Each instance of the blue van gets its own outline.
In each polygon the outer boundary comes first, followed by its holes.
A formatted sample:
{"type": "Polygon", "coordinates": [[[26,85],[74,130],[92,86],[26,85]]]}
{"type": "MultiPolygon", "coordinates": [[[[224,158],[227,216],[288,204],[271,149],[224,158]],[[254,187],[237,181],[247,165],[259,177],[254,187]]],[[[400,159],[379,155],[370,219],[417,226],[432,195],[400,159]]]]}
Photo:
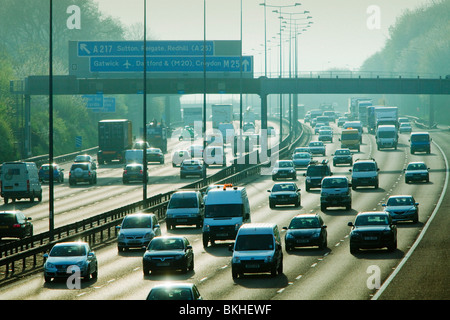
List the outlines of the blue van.
{"type": "Polygon", "coordinates": [[[428,132],[414,132],[413,134],[412,132],[409,140],[410,142],[410,151],[412,155],[416,152],[425,152],[430,155],[431,147],[431,142],[432,140],[428,132]]]}

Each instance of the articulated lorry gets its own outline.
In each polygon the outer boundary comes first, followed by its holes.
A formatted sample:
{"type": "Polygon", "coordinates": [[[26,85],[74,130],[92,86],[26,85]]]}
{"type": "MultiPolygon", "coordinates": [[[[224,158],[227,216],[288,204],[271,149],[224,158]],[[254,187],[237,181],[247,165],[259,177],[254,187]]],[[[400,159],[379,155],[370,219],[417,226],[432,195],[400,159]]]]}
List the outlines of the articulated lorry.
{"type": "Polygon", "coordinates": [[[116,160],[122,163],[125,159],[125,151],[132,148],[132,121],[125,119],[115,119],[113,120],[101,120],[98,124],[98,146],[97,159],[99,164],[102,164],[116,160]]]}
{"type": "Polygon", "coordinates": [[[160,148],[163,153],[167,153],[167,148],[168,130],[166,126],[162,123],[158,123],[156,120],[152,120],[146,127],[147,133],[147,141],[150,145],[152,147],[156,148],[160,148]]]}

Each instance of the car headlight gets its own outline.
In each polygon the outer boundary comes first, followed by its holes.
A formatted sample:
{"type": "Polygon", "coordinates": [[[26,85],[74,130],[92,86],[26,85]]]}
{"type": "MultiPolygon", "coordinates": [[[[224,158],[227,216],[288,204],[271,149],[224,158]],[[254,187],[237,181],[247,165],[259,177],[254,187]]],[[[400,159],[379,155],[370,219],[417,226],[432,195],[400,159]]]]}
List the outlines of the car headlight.
{"type": "Polygon", "coordinates": [[[294,236],[292,234],[288,233],[287,235],[286,233],[286,239],[294,239],[294,236]]]}
{"type": "Polygon", "coordinates": [[[278,172],[278,170],[274,170],[273,169],[272,174],[277,174],[278,172]]]}
{"type": "Polygon", "coordinates": [[[153,236],[153,232],[149,232],[144,235],[144,239],[148,240],[146,239],[152,239],[154,235],[153,236]]]}
{"type": "Polygon", "coordinates": [[[311,182],[311,177],[307,177],[306,180],[306,181],[311,182]]]}
{"type": "Polygon", "coordinates": [[[320,231],[316,231],[312,236],[312,237],[316,238],[320,236],[320,231]]]}
{"type": "Polygon", "coordinates": [[[232,263],[240,263],[241,262],[239,257],[233,257],[232,259],[232,263]]]}
{"type": "Polygon", "coordinates": [[[330,195],[326,192],[322,192],[321,195],[323,196],[327,196],[330,195]]]}
{"type": "Polygon", "coordinates": [[[296,171],[294,169],[290,169],[290,173],[294,173],[296,171]]]}
{"type": "Polygon", "coordinates": [[[265,263],[269,263],[273,261],[273,256],[271,255],[266,257],[265,257],[264,261],[265,263]]]}
{"type": "Polygon", "coordinates": [[[86,262],[84,261],[80,261],[75,264],[79,267],[80,267],[80,269],[84,267],[86,264],[86,262]]]}
{"type": "Polygon", "coordinates": [[[122,234],[120,233],[118,237],[118,240],[124,240],[125,238],[124,234],[122,234]]]}
{"type": "Polygon", "coordinates": [[[298,196],[295,194],[291,194],[290,196],[291,198],[295,198],[298,196]]]}
{"type": "Polygon", "coordinates": [[[46,262],[46,268],[54,269],[55,267],[56,266],[52,263],[48,262],[46,262]]]}
{"type": "Polygon", "coordinates": [[[203,226],[203,232],[210,232],[210,226],[206,224],[203,226]]]}

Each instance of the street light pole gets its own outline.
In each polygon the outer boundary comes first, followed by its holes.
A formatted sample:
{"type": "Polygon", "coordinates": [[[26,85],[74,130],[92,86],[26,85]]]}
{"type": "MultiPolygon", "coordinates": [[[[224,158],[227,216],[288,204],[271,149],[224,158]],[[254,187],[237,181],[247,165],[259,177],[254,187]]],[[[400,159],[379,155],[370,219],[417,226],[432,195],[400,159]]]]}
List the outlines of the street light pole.
{"type": "Polygon", "coordinates": [[[143,43],[144,41],[143,60],[143,65],[144,63],[143,70],[143,142],[144,140],[143,147],[143,177],[144,175],[143,182],[143,201],[145,202],[147,198],[147,178],[148,174],[147,161],[147,128],[146,124],[147,114],[147,53],[146,28],[147,30],[146,4],[147,0],[143,0],[144,2],[144,36],[143,43]]]}

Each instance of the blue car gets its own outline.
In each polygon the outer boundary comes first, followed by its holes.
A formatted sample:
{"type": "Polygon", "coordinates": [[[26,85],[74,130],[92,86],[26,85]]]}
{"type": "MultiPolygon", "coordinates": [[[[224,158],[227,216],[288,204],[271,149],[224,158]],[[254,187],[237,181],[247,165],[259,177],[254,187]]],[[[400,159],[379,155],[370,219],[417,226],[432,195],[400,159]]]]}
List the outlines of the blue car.
{"type": "MultiPolygon", "coordinates": [[[[51,165],[49,164],[43,164],[40,168],[38,173],[39,175],[39,180],[42,182],[49,181],[50,179],[50,171],[51,165]]],[[[64,180],[64,169],[63,169],[57,164],[53,164],[53,179],[54,181],[62,183],[64,180]]]]}

